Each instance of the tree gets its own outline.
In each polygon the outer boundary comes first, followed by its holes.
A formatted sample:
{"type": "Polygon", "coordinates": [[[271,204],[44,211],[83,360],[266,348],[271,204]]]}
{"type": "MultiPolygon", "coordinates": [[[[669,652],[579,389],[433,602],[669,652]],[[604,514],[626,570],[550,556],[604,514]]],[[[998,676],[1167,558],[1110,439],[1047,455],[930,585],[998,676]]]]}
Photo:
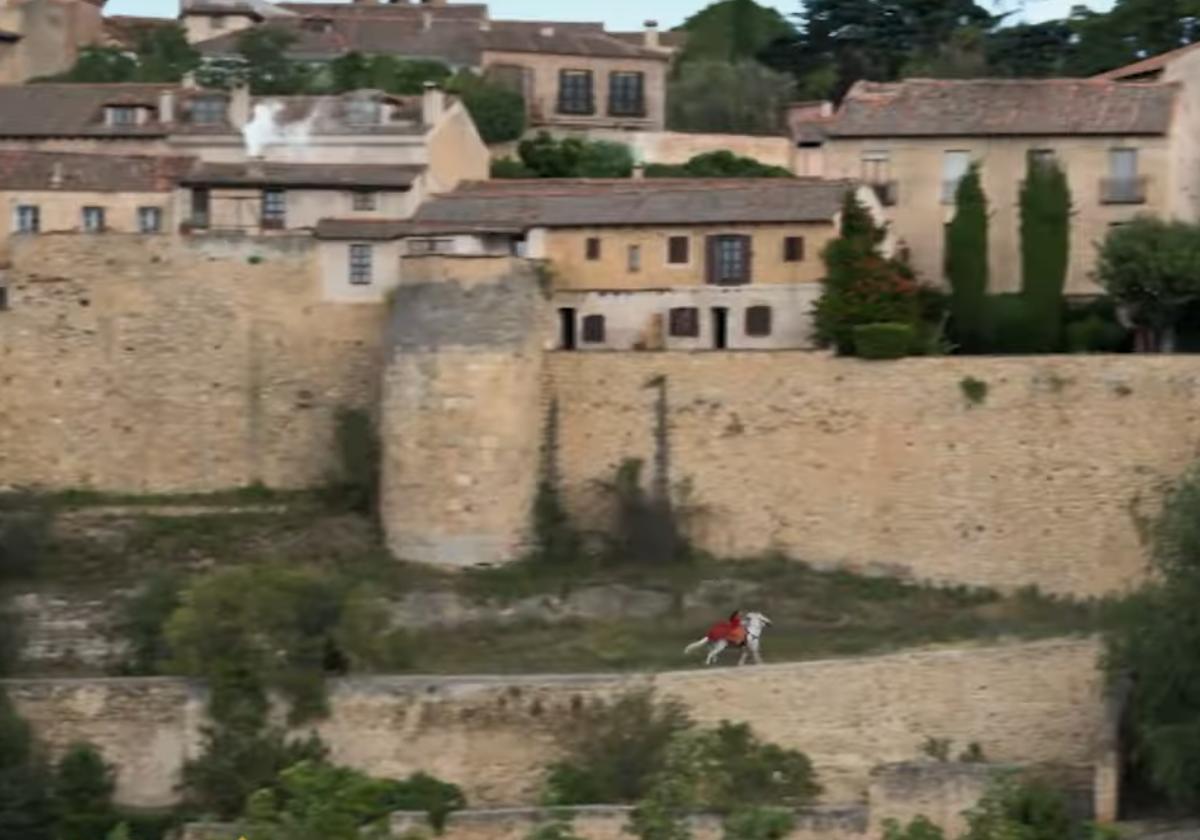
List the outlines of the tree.
{"type": "Polygon", "coordinates": [[[541,132],[534,138],[524,140],[518,145],[519,164],[506,158],[493,164],[493,174],[497,177],[577,178],[629,178],[633,169],[633,156],[628,146],[608,141],[591,141],[573,137],[557,139],[546,132],[541,132]]]}
{"type": "Polygon", "coordinates": [[[972,165],[965,176],[960,180],[955,193],[955,215],[946,231],[946,271],[951,291],[951,306],[953,333],[958,344],[967,352],[979,352],[983,346],[985,304],[989,280],[988,255],[988,210],[978,165],[972,165]]]}
{"type": "Polygon", "coordinates": [[[961,840],[1064,840],[1078,835],[1076,826],[1070,816],[1064,795],[1042,780],[1005,777],[993,782],[978,803],[965,814],[969,830],[961,840]]]}
{"type": "Polygon", "coordinates": [[[297,38],[291,31],[275,25],[264,25],[246,29],[239,33],[236,40],[236,56],[206,63],[198,70],[198,79],[203,86],[227,89],[236,85],[247,84],[254,95],[294,95],[308,92],[316,86],[316,72],[308,66],[289,57],[287,52],[297,38]]]}
{"type": "Polygon", "coordinates": [[[1168,222],[1149,217],[1139,217],[1127,225],[1110,230],[1100,247],[1096,270],[1096,279],[1119,303],[1132,324],[1148,333],[1151,340],[1149,349],[1172,349],[1175,327],[1186,307],[1200,298],[1200,280],[1195,267],[1200,264],[1200,226],[1182,222],[1168,222]]]}
{"type": "Polygon", "coordinates": [[[130,82],[167,83],[180,81],[186,73],[196,69],[200,63],[200,54],[188,44],[184,28],[175,24],[163,24],[141,29],[137,34],[135,51],[114,47],[89,47],[82,49],[74,65],[67,72],[42,80],[73,83],[119,83],[130,82]]]}
{"type": "Polygon", "coordinates": [[[49,774],[45,764],[36,750],[32,734],[28,725],[17,713],[6,694],[0,690],[0,840],[52,840],[53,812],[49,790],[50,784],[49,774]]]}
{"type": "Polygon", "coordinates": [[[426,82],[444,84],[451,74],[450,69],[442,62],[430,60],[404,60],[391,55],[366,56],[358,52],[350,52],[332,61],[328,69],[331,89],[336,93],[363,89],[376,89],[395,94],[410,95],[421,93],[426,82]]]}
{"type": "Polygon", "coordinates": [[[91,744],[73,744],[60,760],[56,768],[53,781],[53,795],[56,818],[55,840],[92,840],[104,836],[116,826],[118,819],[112,803],[115,781],[113,768],[105,764],[102,756],[91,744]]]}
{"type": "Polygon", "coordinates": [[[676,131],[767,135],[784,133],[783,115],[787,104],[793,99],[795,85],[792,79],[752,61],[729,62],[696,61],[682,64],[676,77],[667,84],[667,122],[670,129],[676,131]]]}
{"type": "Polygon", "coordinates": [[[481,77],[465,69],[455,76],[447,85],[448,90],[460,96],[464,106],[470,114],[484,142],[488,144],[504,143],[519,139],[524,133],[526,126],[526,105],[523,95],[519,92],[481,77]]]}
{"type": "Polygon", "coordinates": [[[1021,231],[1022,294],[1029,308],[1032,350],[1036,352],[1056,352],[1062,348],[1063,299],[1069,256],[1071,198],[1065,173],[1055,161],[1044,162],[1031,159],[1020,197],[1021,231]]]}
{"type": "Polygon", "coordinates": [[[645,167],[645,177],[730,178],[766,177],[770,178],[794,177],[791,171],[782,167],[764,164],[752,158],[736,155],[726,149],[697,155],[680,165],[650,164],[645,167]]]}
{"type": "Polygon", "coordinates": [[[755,59],[766,48],[778,40],[795,38],[795,28],[776,10],[758,5],[754,0],[718,0],[690,17],[678,28],[687,33],[686,43],[679,62],[702,61],[736,62],[755,59]]]}

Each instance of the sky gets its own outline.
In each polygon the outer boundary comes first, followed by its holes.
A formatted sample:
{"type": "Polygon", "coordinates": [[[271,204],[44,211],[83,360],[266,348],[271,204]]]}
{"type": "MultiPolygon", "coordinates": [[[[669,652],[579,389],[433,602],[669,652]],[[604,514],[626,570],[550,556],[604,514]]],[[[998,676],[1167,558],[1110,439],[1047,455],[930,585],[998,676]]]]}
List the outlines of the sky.
{"type": "MultiPolygon", "coordinates": [[[[611,30],[640,29],[650,10],[662,27],[669,28],[678,24],[691,14],[707,5],[709,0],[656,0],[652,3],[643,3],[632,0],[576,0],[568,5],[556,0],[489,0],[491,16],[496,19],[527,19],[604,21],[611,30]]],[[[1106,10],[1112,6],[1112,0],[1023,0],[1024,10],[1013,16],[1035,21],[1066,16],[1073,5],[1086,5],[1098,11],[1106,10]]],[[[178,0],[108,0],[106,13],[158,16],[174,16],[178,8],[178,0]]],[[[799,10],[801,0],[758,0],[790,14],[799,10]]],[[[992,0],[993,8],[1012,9],[1021,5],[1020,0],[992,0]]]]}

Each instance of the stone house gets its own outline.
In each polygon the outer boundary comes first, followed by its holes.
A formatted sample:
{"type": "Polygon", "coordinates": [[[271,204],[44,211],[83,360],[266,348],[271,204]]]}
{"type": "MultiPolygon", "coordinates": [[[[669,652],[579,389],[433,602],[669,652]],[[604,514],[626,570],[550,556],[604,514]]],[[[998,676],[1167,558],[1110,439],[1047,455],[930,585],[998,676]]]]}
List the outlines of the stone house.
{"type": "Polygon", "coordinates": [[[409,59],[440,60],[454,70],[468,67],[524,94],[532,125],[580,129],[662,130],[665,124],[665,91],[667,70],[674,47],[661,39],[656,25],[649,21],[640,41],[605,31],[601,23],[490,20],[486,4],[423,3],[419,5],[360,2],[349,4],[267,3],[257,0],[184,0],[180,18],[204,57],[227,58],[236,55],[240,32],[253,25],[269,25],[287,31],[294,39],[288,51],[294,59],[321,64],[353,51],[368,55],[388,54],[409,59]]]}
{"type": "Polygon", "coordinates": [[[937,283],[943,279],[944,227],[953,217],[956,184],[972,164],[979,164],[990,210],[990,283],[994,293],[1020,290],[1019,192],[1028,167],[1052,159],[1065,169],[1072,193],[1071,255],[1066,286],[1068,294],[1089,295],[1099,291],[1091,277],[1096,247],[1112,226],[1124,224],[1140,213],[1169,214],[1181,204],[1180,187],[1188,178],[1173,147],[1179,125],[1179,93],[1176,85],[1153,83],[1121,83],[1105,80],[943,80],[911,79],[895,83],[856,83],[836,111],[810,102],[796,106],[791,121],[793,136],[809,170],[830,177],[859,179],[873,188],[882,201],[892,231],[924,280],[937,283]]]}
{"type": "Polygon", "coordinates": [[[107,0],[0,0],[0,84],[24,82],[29,79],[63,72],[73,64],[81,47],[104,41],[103,8],[107,0]]]}
{"type": "Polygon", "coordinates": [[[843,197],[851,189],[879,216],[880,208],[875,193],[850,182],[797,179],[719,180],[664,179],[660,180],[498,181],[464,183],[456,190],[427,200],[409,222],[379,222],[329,218],[316,231],[328,256],[327,273],[352,271],[355,253],[379,253],[385,266],[384,285],[407,282],[408,266],[427,257],[519,256],[545,262],[553,297],[555,348],[576,350],[683,349],[773,349],[811,346],[810,313],[824,270],[820,255],[826,243],[837,234],[843,197]]]}

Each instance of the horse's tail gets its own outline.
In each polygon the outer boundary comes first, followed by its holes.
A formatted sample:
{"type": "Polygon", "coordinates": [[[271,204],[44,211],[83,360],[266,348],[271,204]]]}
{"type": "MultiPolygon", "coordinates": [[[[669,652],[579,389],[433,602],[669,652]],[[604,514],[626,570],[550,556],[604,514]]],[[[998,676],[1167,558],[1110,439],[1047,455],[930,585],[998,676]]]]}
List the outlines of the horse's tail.
{"type": "Polygon", "coordinates": [[[708,641],[707,635],[706,636],[688,645],[684,650],[684,654],[687,655],[704,646],[708,641]]]}

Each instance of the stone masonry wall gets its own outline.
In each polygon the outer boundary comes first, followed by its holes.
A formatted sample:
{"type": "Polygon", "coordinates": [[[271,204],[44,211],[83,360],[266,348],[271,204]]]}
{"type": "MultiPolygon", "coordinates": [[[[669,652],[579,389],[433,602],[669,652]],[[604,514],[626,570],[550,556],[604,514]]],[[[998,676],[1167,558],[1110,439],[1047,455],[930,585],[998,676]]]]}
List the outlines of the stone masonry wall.
{"type": "Polygon", "coordinates": [[[542,294],[531,264],[502,256],[447,260],[439,257],[405,259],[406,283],[394,292],[380,426],[383,448],[382,517],[392,552],[403,559],[453,566],[501,563],[520,555],[525,541],[536,483],[543,424],[540,333],[542,294]]]}
{"type": "Polygon", "coordinates": [[[14,240],[7,276],[9,311],[0,311],[0,485],[138,492],[206,491],[262,482],[275,487],[305,486],[323,481],[334,463],[333,420],[338,408],[376,406],[384,307],[322,304],[311,240],[284,237],[251,241],[110,235],[57,235],[14,240]]]}
{"type": "MultiPolygon", "coordinates": [[[[383,677],[349,679],[332,684],[331,717],[316,727],[337,760],[377,775],[400,777],[421,769],[463,786],[473,807],[525,805],[535,802],[543,768],[555,755],[555,734],[571,724],[581,704],[647,684],[684,702],[698,721],[713,725],[724,719],[748,722],[763,738],[808,752],[825,786],[827,803],[847,803],[864,800],[876,765],[919,758],[926,737],[952,739],[959,749],[977,741],[989,760],[1092,766],[1104,715],[1097,645],[1087,639],[987,647],[920,651],[872,658],[639,675],[470,677],[451,678],[383,677]]],[[[11,698],[54,750],[77,740],[93,740],[119,768],[118,800],[133,805],[152,806],[172,803],[182,761],[198,753],[204,696],[199,687],[177,680],[132,679],[124,680],[29,680],[7,682],[11,698]]]]}
{"type": "Polygon", "coordinates": [[[549,354],[546,367],[559,408],[557,459],[567,500],[586,525],[604,524],[607,507],[596,479],[610,479],[623,459],[666,460],[672,486],[688,485],[694,535],[701,546],[728,557],[779,551],[816,565],[901,575],[940,582],[1010,588],[1034,585],[1053,592],[1087,596],[1120,591],[1136,584],[1146,576],[1145,527],[1160,506],[1162,493],[1200,453],[1200,370],[1189,356],[942,358],[873,363],[795,352],[727,354],[549,354]],[[970,378],[984,384],[986,396],[976,404],[963,387],[970,378]],[[662,377],[666,418],[659,418],[659,387],[645,387],[662,377]]]}

